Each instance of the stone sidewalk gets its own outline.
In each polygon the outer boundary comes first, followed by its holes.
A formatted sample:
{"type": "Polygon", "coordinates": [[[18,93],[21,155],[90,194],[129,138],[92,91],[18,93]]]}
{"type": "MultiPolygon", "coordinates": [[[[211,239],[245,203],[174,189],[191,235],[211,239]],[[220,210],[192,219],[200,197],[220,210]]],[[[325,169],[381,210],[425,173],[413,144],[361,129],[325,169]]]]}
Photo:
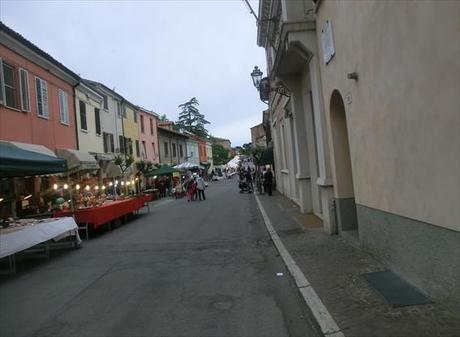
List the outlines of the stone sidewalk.
{"type": "Polygon", "coordinates": [[[428,337],[437,336],[460,336],[460,313],[447,308],[438,303],[394,308],[375,290],[371,288],[362,275],[366,273],[385,270],[385,266],[368,253],[360,249],[357,244],[338,236],[330,236],[323,231],[321,221],[316,216],[300,214],[298,207],[290,200],[275,192],[273,196],[261,195],[257,196],[282,242],[320,298],[345,336],[392,336],[424,336],[428,337]]]}

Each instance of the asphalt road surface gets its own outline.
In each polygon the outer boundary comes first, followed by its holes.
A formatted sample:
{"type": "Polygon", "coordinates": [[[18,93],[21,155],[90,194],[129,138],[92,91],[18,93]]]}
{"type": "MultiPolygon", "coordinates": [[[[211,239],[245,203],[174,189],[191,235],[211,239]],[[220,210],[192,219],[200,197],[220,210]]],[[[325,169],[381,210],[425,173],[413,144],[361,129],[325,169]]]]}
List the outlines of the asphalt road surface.
{"type": "Polygon", "coordinates": [[[268,236],[253,195],[239,193],[235,180],[212,182],[206,191],[207,201],[188,202],[184,199],[165,199],[152,203],[150,213],[143,211],[132,221],[109,232],[102,233],[84,242],[82,249],[54,252],[50,260],[21,261],[17,275],[0,278],[0,336],[252,336],[318,336],[307,310],[268,236]]]}

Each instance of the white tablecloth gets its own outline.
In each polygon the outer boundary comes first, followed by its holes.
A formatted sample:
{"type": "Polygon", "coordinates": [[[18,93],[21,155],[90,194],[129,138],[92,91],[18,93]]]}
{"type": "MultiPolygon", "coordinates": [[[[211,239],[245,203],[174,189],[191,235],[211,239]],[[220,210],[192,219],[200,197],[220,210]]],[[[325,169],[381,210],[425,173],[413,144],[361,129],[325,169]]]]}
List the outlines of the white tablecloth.
{"type": "Polygon", "coordinates": [[[80,244],[81,240],[78,234],[78,227],[73,218],[69,217],[63,217],[39,223],[31,224],[16,228],[0,229],[0,258],[11,255],[29,248],[46,241],[57,238],[61,239],[61,238],[72,235],[76,236],[77,243],[80,244]]]}

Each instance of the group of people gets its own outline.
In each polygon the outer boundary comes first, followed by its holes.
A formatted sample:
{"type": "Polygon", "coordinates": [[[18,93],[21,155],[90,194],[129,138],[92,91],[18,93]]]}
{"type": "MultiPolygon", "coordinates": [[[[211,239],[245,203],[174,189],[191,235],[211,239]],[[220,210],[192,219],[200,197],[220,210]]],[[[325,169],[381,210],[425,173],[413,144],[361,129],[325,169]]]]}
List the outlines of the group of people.
{"type": "Polygon", "coordinates": [[[182,185],[184,191],[185,191],[188,202],[196,200],[206,200],[205,193],[206,185],[207,185],[202,176],[202,175],[193,174],[193,175],[188,176],[185,180],[182,185]]]}
{"type": "Polygon", "coordinates": [[[263,167],[262,171],[253,169],[239,170],[240,181],[243,179],[252,193],[254,190],[253,182],[255,181],[259,193],[262,194],[266,193],[270,196],[272,195],[273,181],[273,173],[270,168],[263,167]]]}

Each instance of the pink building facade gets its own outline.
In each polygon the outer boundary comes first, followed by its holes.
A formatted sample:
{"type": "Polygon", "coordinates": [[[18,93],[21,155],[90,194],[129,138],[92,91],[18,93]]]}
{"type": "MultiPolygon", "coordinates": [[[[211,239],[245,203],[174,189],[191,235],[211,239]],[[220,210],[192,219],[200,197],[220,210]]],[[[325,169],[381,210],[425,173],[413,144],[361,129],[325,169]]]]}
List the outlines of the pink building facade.
{"type": "Polygon", "coordinates": [[[146,110],[142,108],[138,108],[139,116],[139,131],[140,151],[141,159],[145,161],[149,161],[155,164],[159,164],[159,145],[157,127],[158,115],[151,111],[146,110]]]}
{"type": "Polygon", "coordinates": [[[61,149],[78,149],[75,122],[74,86],[79,82],[78,76],[18,34],[0,23],[0,140],[12,141],[42,145],[52,150],[61,149]]]}

